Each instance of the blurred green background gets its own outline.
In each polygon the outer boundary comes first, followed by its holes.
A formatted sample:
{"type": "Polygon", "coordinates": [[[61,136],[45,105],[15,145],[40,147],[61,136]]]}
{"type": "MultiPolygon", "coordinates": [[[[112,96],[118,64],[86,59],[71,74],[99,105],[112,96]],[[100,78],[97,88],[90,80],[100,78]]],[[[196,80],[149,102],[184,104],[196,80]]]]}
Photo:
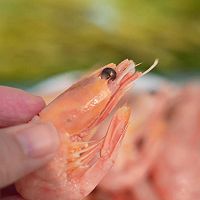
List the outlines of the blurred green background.
{"type": "Polygon", "coordinates": [[[159,66],[155,71],[159,74],[168,76],[176,74],[194,74],[199,73],[200,69],[200,1],[196,0],[171,0],[167,1],[157,0],[152,1],[144,0],[101,0],[97,1],[91,0],[17,0],[0,0],[0,84],[19,84],[31,85],[49,76],[64,72],[71,70],[83,69],[84,70],[94,66],[102,65],[112,62],[117,63],[126,58],[130,58],[137,62],[143,62],[146,66],[151,64],[155,58],[160,58],[159,66]]]}

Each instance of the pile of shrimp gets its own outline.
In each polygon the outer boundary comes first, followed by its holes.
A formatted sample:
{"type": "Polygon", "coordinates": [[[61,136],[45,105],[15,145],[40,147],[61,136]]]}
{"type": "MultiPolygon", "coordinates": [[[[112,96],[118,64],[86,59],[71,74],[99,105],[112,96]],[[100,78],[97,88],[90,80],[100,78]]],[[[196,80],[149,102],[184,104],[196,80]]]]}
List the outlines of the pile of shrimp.
{"type": "Polygon", "coordinates": [[[191,83],[181,87],[171,86],[166,86],[158,90],[149,92],[145,91],[127,95],[123,98],[122,103],[126,102],[131,107],[133,111],[127,132],[124,139],[115,164],[111,170],[91,194],[84,200],[176,200],[195,200],[200,199],[200,108],[199,104],[200,100],[200,85],[196,83],[191,83]]]}

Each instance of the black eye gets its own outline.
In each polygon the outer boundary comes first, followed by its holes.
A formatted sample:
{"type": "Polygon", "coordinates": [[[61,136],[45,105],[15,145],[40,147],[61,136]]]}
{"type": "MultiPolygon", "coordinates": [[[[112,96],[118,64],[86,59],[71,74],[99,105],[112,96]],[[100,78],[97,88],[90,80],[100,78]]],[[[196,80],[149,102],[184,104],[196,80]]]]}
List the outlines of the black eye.
{"type": "Polygon", "coordinates": [[[114,80],[116,78],[116,74],[117,75],[115,70],[111,68],[104,68],[101,73],[100,75],[101,79],[105,79],[108,80],[106,79],[114,80]]]}

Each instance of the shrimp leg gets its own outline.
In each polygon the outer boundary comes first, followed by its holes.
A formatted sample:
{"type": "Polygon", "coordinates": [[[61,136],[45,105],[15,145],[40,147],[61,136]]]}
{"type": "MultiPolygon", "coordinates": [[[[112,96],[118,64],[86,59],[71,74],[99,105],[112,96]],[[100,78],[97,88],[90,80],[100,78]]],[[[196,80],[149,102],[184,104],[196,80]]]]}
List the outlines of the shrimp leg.
{"type": "MultiPolygon", "coordinates": [[[[77,191],[76,189],[76,198],[74,198],[75,194],[72,194],[72,199],[81,199],[81,197],[85,196],[91,192],[106,174],[114,164],[121,142],[125,134],[129,119],[130,115],[130,108],[124,106],[118,110],[113,117],[111,121],[99,153],[100,153],[99,158],[90,166],[85,170],[81,178],[79,176],[79,196],[77,191]]],[[[97,151],[93,153],[98,153],[97,151]]]]}

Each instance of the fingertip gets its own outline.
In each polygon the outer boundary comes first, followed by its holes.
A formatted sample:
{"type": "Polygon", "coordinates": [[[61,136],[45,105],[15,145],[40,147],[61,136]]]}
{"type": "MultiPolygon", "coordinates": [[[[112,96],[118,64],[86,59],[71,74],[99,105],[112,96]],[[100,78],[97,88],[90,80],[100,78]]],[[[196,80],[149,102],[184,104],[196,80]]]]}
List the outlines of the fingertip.
{"type": "Polygon", "coordinates": [[[34,116],[38,114],[45,106],[45,102],[42,97],[38,96],[35,96],[31,94],[27,93],[26,92],[26,96],[25,94],[24,96],[22,100],[23,100],[23,104],[21,108],[24,112],[26,112],[28,119],[29,117],[30,116],[34,116]]]}
{"type": "Polygon", "coordinates": [[[19,89],[4,86],[0,86],[0,105],[1,109],[0,116],[0,127],[5,127],[18,124],[27,122],[29,121],[36,115],[44,108],[45,104],[44,100],[40,97],[39,96],[35,96],[24,91],[19,89]]]}
{"type": "Polygon", "coordinates": [[[60,142],[59,137],[59,136],[56,129],[52,124],[48,123],[37,123],[39,124],[34,124],[34,126],[32,126],[16,133],[15,137],[20,145],[20,147],[25,155],[28,157],[36,158],[37,157],[43,157],[53,153],[57,150],[60,142]]]}
{"type": "Polygon", "coordinates": [[[0,168],[0,187],[4,187],[12,183],[27,174],[37,169],[46,163],[54,157],[59,147],[60,141],[59,135],[54,126],[48,123],[38,123],[34,124],[30,123],[29,124],[21,125],[17,128],[10,127],[5,129],[2,129],[2,134],[0,134],[0,159],[1,163],[0,168]],[[7,134],[3,133],[4,130],[6,130],[7,134]]]}

